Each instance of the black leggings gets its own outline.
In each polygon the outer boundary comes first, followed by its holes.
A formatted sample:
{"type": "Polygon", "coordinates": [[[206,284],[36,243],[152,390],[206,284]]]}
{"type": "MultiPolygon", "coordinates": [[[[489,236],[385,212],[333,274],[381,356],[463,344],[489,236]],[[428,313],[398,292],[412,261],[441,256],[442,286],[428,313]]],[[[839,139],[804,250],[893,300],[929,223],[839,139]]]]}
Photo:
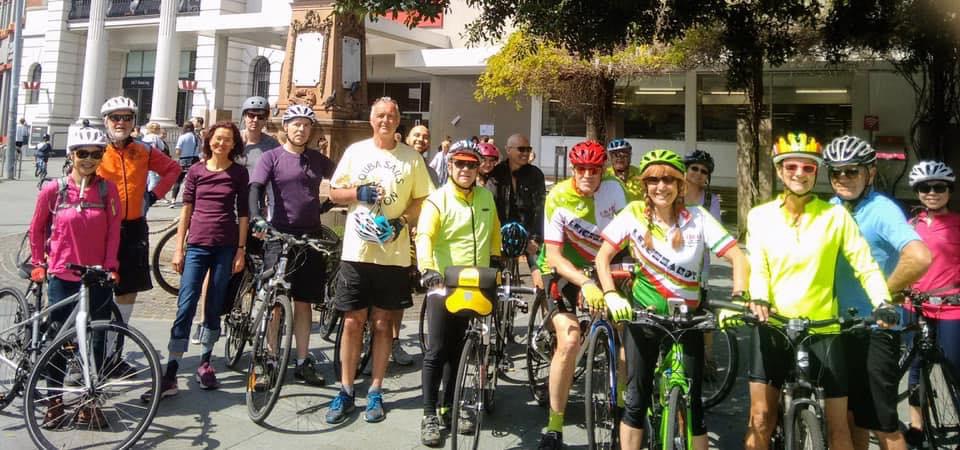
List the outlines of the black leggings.
{"type": "Polygon", "coordinates": [[[466,318],[458,317],[448,312],[445,307],[445,296],[428,294],[425,300],[427,304],[426,317],[428,327],[427,346],[424,357],[422,373],[423,405],[424,415],[436,415],[439,389],[442,379],[444,384],[444,406],[451,406],[453,399],[453,388],[460,356],[465,342],[465,334],[470,321],[466,318]]]}
{"type": "MultiPolygon", "coordinates": [[[[623,338],[627,368],[627,386],[623,422],[635,428],[643,428],[645,419],[653,394],[652,390],[656,365],[659,354],[669,349],[671,342],[661,331],[656,331],[637,325],[628,325],[624,327],[623,338]]],[[[693,436],[700,436],[706,433],[702,401],[702,386],[704,351],[704,339],[702,331],[689,331],[684,333],[680,340],[684,348],[684,363],[690,383],[689,396],[693,436]]]]}

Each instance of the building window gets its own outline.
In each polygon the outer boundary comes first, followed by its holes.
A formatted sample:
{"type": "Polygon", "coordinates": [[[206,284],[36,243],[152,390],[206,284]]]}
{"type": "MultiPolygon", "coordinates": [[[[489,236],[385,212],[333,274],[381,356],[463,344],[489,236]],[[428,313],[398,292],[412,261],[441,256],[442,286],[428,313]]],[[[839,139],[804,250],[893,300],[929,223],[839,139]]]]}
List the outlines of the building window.
{"type": "Polygon", "coordinates": [[[252,87],[251,96],[260,96],[265,98],[269,98],[269,93],[271,69],[269,61],[264,57],[260,56],[260,57],[255,58],[252,64],[252,87]]]}
{"type": "MultiPolygon", "coordinates": [[[[40,82],[41,78],[41,74],[42,70],[40,64],[33,64],[30,69],[28,81],[33,82],[40,82]]],[[[39,101],[39,88],[34,90],[29,90],[27,93],[27,104],[37,104],[39,101]]]]}

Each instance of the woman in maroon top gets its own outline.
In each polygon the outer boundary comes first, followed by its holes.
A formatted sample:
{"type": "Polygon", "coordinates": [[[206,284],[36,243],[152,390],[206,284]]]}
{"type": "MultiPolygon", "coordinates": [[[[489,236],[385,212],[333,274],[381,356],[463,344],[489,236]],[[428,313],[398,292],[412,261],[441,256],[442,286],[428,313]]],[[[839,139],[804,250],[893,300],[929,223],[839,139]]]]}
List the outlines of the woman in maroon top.
{"type": "Polygon", "coordinates": [[[233,273],[243,270],[248,223],[248,172],[243,166],[234,162],[235,157],[242,154],[243,146],[239,129],[231,122],[221,122],[208,129],[203,142],[203,160],[192,165],[186,172],[183,203],[177,235],[173,266],[182,275],[178,300],[178,312],[172,328],[168,347],[169,359],[161,385],[161,398],[178,394],[176,375],[180,359],[188,346],[190,326],[195,315],[205,275],[210,272],[210,283],[204,308],[204,321],[201,342],[201,364],[197,371],[197,378],[204,389],[215,389],[218,384],[210,360],[213,346],[220,336],[220,317],[226,298],[227,286],[233,273]]]}

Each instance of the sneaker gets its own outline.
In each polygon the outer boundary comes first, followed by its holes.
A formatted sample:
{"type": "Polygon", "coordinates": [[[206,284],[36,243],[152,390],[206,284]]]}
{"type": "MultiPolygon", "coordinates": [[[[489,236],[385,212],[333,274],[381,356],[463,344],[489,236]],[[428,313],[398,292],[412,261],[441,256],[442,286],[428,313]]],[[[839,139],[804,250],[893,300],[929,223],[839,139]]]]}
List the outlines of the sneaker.
{"type": "Polygon", "coordinates": [[[439,417],[435,415],[427,415],[422,418],[421,423],[421,442],[424,446],[433,447],[437,447],[441,445],[440,422],[439,417]]]}
{"type": "MultiPolygon", "coordinates": [[[[165,398],[177,395],[179,392],[177,379],[175,377],[171,379],[161,378],[161,387],[160,398],[161,400],[165,398]]],[[[153,390],[151,389],[141,395],[141,401],[148,403],[152,398],[153,394],[153,390]]]]}
{"type": "Polygon", "coordinates": [[[538,446],[538,450],[562,450],[563,446],[562,433],[554,431],[548,431],[542,435],[538,446]]]}
{"type": "Polygon", "coordinates": [[[384,420],[385,414],[383,406],[382,393],[379,391],[373,391],[368,393],[367,400],[367,404],[364,416],[365,421],[369,423],[375,423],[384,420]]]}
{"type": "Polygon", "coordinates": [[[461,414],[458,418],[458,433],[462,435],[470,435],[474,434],[476,426],[476,422],[473,416],[473,411],[463,410],[461,414]]]}
{"type": "Polygon", "coordinates": [[[203,332],[202,324],[195,324],[194,332],[190,340],[191,344],[200,345],[203,332]]]}
{"type": "Polygon", "coordinates": [[[328,424],[338,424],[346,420],[348,414],[352,413],[355,409],[355,397],[348,395],[345,391],[341,390],[332,402],[326,414],[325,419],[328,424]]]}
{"type": "Polygon", "coordinates": [[[101,409],[97,406],[88,406],[80,408],[76,417],[75,422],[78,428],[81,427],[94,430],[100,430],[107,427],[107,421],[101,409]]]}
{"type": "Polygon", "coordinates": [[[196,377],[197,380],[200,384],[202,389],[208,390],[215,389],[219,386],[219,384],[214,371],[209,362],[203,362],[197,370],[196,377]]]}
{"type": "Polygon", "coordinates": [[[61,427],[64,422],[64,416],[65,410],[61,396],[53,396],[48,402],[47,410],[45,414],[44,419],[41,426],[46,429],[57,429],[61,427]]]}
{"type": "Polygon", "coordinates": [[[312,355],[308,355],[303,364],[297,366],[294,373],[296,379],[303,381],[308,385],[317,386],[323,386],[326,384],[323,376],[318,373],[315,361],[312,355]]]}
{"type": "Polygon", "coordinates": [[[390,361],[395,363],[401,366],[409,366],[413,364],[413,358],[404,350],[400,344],[399,340],[393,340],[393,346],[392,351],[390,355],[390,361]]]}

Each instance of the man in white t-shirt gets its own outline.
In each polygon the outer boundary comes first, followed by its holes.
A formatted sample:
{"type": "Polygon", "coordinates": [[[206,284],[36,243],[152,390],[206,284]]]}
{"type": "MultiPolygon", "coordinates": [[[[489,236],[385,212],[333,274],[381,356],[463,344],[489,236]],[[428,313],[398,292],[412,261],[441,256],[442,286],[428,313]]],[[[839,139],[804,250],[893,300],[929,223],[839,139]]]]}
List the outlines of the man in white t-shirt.
{"type": "Polygon", "coordinates": [[[345,227],[335,301],[337,309],[344,312],[344,326],[341,349],[341,389],[325,416],[329,424],[342,423],[355,408],[353,384],[359,362],[364,324],[370,319],[373,328],[372,382],[368,391],[365,418],[366,422],[379,422],[385,417],[381,389],[392,345],[392,317],[398,311],[412,306],[409,268],[411,264],[409,224],[416,223],[422,202],[433,189],[424,159],[413,149],[395,138],[400,116],[398,105],[391,98],[385,97],[374,101],[370,115],[373,137],[353,144],[347,148],[332,178],[330,198],[333,202],[349,206],[345,227]]]}

